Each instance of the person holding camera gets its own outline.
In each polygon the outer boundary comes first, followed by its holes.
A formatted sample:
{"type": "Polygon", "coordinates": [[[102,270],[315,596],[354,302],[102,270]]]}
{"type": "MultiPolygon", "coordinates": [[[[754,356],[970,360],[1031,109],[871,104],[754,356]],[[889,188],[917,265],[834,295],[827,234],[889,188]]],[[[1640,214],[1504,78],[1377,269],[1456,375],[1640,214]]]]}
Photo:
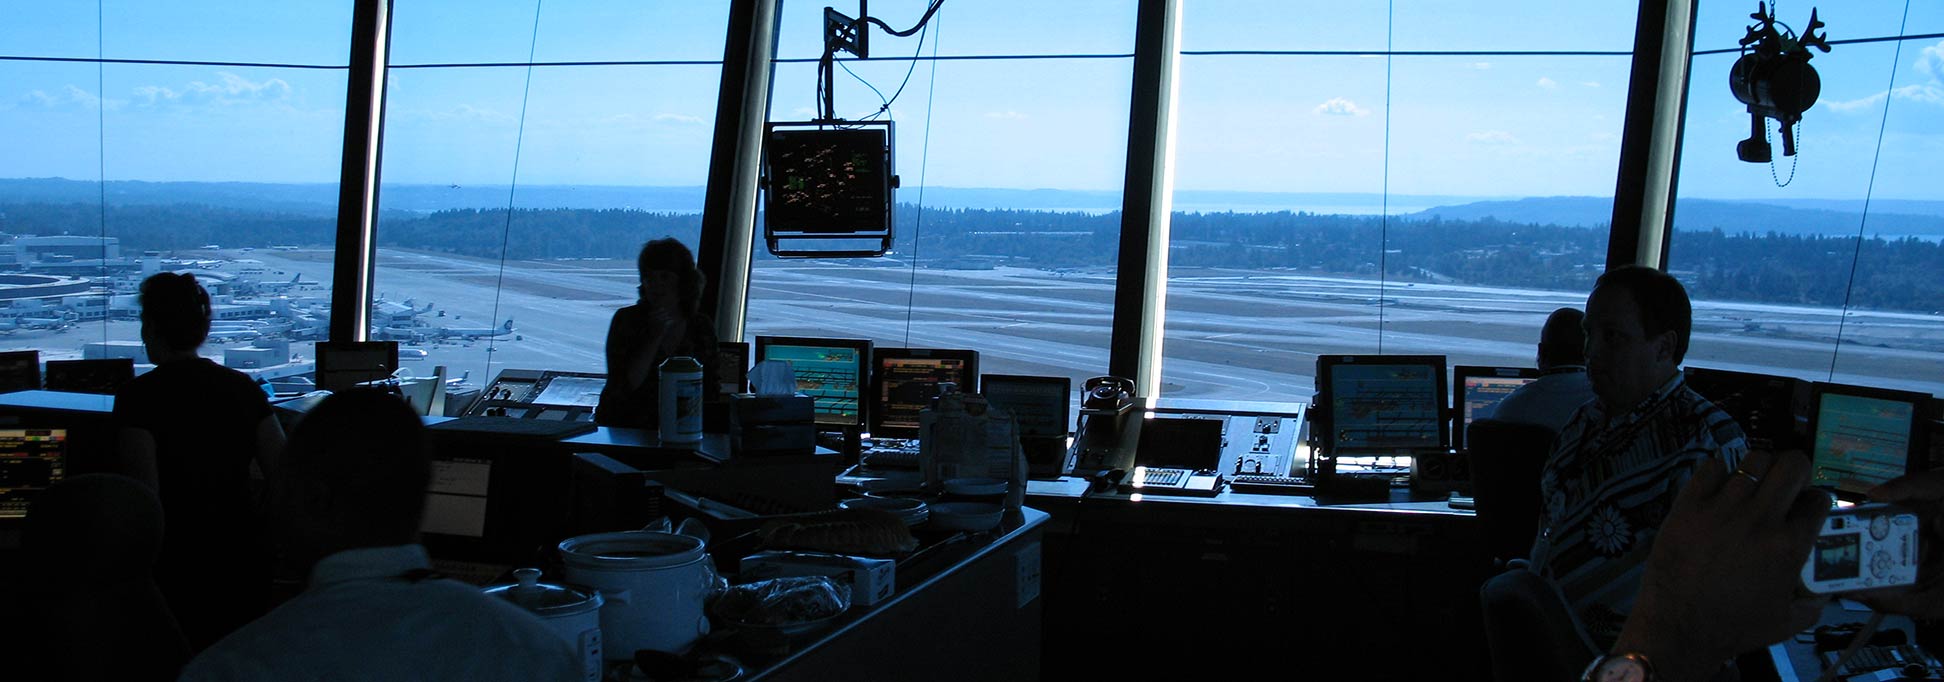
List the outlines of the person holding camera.
{"type": "MultiPolygon", "coordinates": [[[[1811,471],[1808,458],[1794,452],[1777,454],[1755,450],[1732,473],[1713,459],[1697,464],[1688,485],[1677,496],[1646,564],[1640,592],[1614,646],[1586,669],[1585,680],[1657,680],[1667,682],[1710,679],[1732,656],[1787,639],[1817,622],[1829,597],[1808,592],[1802,584],[1802,572],[1831,508],[1828,495],[1808,487],[1811,471]]],[[[1920,562],[1916,584],[1846,595],[1881,613],[1928,619],[1944,617],[1944,571],[1937,548],[1944,542],[1944,468],[1893,479],[1869,492],[1872,501],[1894,504],[1919,516],[1920,562]]]]}

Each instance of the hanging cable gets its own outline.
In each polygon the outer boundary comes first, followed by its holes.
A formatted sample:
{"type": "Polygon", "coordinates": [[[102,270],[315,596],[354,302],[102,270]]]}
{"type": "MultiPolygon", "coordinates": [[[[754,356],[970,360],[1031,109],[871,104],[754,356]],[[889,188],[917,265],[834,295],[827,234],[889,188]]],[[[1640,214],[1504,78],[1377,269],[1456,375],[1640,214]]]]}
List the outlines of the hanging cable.
{"type": "MultiPolygon", "coordinates": [[[[506,215],[502,235],[502,243],[494,293],[492,311],[487,320],[488,328],[493,327],[499,318],[499,310],[504,288],[505,270],[517,188],[518,171],[523,142],[524,126],[530,92],[533,59],[537,45],[537,38],[543,0],[536,0],[535,15],[530,42],[520,113],[516,130],[516,138],[506,215]]],[[[487,352],[486,375],[491,377],[497,338],[488,333],[487,342],[487,352]]]]}
{"type": "Polygon", "coordinates": [[[934,0],[915,26],[910,29],[900,31],[893,29],[882,21],[874,17],[864,16],[860,21],[873,23],[892,35],[899,37],[907,37],[923,29],[942,5],[943,0],[934,0]]]}
{"type": "MultiPolygon", "coordinates": [[[[1857,270],[1860,263],[1860,254],[1866,233],[1870,205],[1874,189],[1874,183],[1880,163],[1889,107],[1894,98],[1897,67],[1901,60],[1901,49],[1904,42],[1898,41],[1891,64],[1889,83],[1886,87],[1884,104],[1880,121],[1879,131],[1861,216],[1848,281],[1846,285],[1844,303],[1840,314],[1836,340],[1832,351],[1828,382],[1833,382],[1855,284],[1857,270]]],[[[1910,4],[1907,0],[1898,32],[1902,35],[1906,30],[1910,4]]]]}
{"type": "MultiPolygon", "coordinates": [[[[882,92],[868,81],[849,69],[842,61],[836,63],[854,78],[872,90],[881,101],[881,107],[875,112],[864,116],[858,120],[872,120],[881,115],[887,115],[890,109],[907,85],[921,56],[929,25],[919,33],[919,41],[909,62],[908,69],[899,86],[888,99],[882,92]]],[[[933,65],[935,74],[936,60],[936,38],[934,38],[933,65]]]]}
{"type": "MultiPolygon", "coordinates": [[[[929,155],[929,140],[935,99],[936,71],[938,62],[935,58],[931,63],[927,97],[926,120],[921,146],[920,174],[912,237],[912,244],[908,267],[909,273],[907,301],[907,317],[905,327],[905,346],[911,347],[911,331],[915,306],[915,280],[923,218],[925,214],[924,196],[929,155]]],[[[939,35],[933,35],[933,56],[938,52],[939,35]]],[[[899,92],[903,89],[902,83],[899,92]]]]}

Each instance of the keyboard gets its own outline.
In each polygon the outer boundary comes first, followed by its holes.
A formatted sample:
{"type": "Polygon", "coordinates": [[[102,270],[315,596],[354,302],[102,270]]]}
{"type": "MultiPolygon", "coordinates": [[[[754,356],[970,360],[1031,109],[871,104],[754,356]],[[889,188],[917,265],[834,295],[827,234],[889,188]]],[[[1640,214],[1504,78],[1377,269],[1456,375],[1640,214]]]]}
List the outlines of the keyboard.
{"type": "Polygon", "coordinates": [[[1146,469],[1143,480],[1146,486],[1157,487],[1176,487],[1181,485],[1183,481],[1190,472],[1184,469],[1158,469],[1146,469]]]}
{"type": "Polygon", "coordinates": [[[861,455],[861,463],[868,467],[883,468],[919,469],[919,447],[917,441],[910,441],[908,445],[894,442],[889,443],[883,442],[875,443],[861,455]]]}
{"type": "MultiPolygon", "coordinates": [[[[1928,669],[1934,669],[1938,662],[1930,658],[1922,648],[1914,645],[1905,645],[1867,646],[1859,648],[1855,654],[1838,673],[1838,678],[1891,668],[1900,668],[1907,665],[1921,665],[1928,669]]],[[[1841,651],[1832,651],[1824,653],[1825,665],[1834,663],[1841,651]]]]}
{"type": "Polygon", "coordinates": [[[1294,477],[1256,474],[1237,474],[1230,477],[1230,487],[1237,492],[1260,494],[1309,494],[1314,492],[1314,486],[1306,479],[1294,477]]]}

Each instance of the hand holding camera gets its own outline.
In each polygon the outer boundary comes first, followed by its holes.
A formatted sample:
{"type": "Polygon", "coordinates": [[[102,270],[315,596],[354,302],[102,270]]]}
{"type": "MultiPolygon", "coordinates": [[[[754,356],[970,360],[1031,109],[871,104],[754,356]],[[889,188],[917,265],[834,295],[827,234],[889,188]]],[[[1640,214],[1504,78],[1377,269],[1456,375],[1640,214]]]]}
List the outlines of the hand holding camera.
{"type": "Polygon", "coordinates": [[[1917,618],[1944,618],[1944,586],[1940,584],[1935,547],[1944,542],[1944,535],[1940,535],[1940,520],[1944,520],[1944,468],[1897,478],[1870,491],[1869,495],[1872,500],[1894,504],[1915,514],[1919,519],[1919,561],[1915,584],[1906,589],[1857,596],[1858,600],[1878,611],[1908,615],[1917,618]]]}

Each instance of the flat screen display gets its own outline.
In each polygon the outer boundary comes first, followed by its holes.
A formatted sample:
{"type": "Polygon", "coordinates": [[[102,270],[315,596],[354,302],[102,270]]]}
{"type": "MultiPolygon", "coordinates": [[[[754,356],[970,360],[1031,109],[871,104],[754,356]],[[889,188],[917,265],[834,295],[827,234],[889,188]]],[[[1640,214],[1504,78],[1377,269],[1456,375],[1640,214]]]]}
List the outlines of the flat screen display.
{"type": "Polygon", "coordinates": [[[1812,454],[1814,485],[1830,487],[1841,493],[1860,495],[1877,485],[1907,473],[1917,404],[1908,401],[1824,391],[1818,398],[1812,454]]]}
{"type": "Polygon", "coordinates": [[[961,350],[875,348],[876,359],[873,366],[874,402],[871,415],[873,436],[916,438],[920,429],[920,413],[938,393],[940,383],[953,383],[961,392],[977,393],[977,355],[975,351],[961,350]]]}
{"type": "Polygon", "coordinates": [[[868,382],[868,363],[871,352],[871,342],[859,340],[756,337],[759,360],[777,360],[790,362],[798,392],[813,398],[814,422],[821,425],[862,428],[865,424],[863,392],[868,382]]]}
{"type": "Polygon", "coordinates": [[[981,394],[989,403],[1006,410],[1014,416],[1022,437],[1065,437],[1068,433],[1068,418],[1073,392],[1070,379],[1066,377],[1021,376],[987,374],[982,377],[981,394]]]}
{"type": "Polygon", "coordinates": [[[1443,416],[1443,358],[1427,356],[1339,356],[1350,360],[1332,362],[1322,361],[1324,392],[1328,397],[1329,440],[1334,452],[1346,452],[1441,447],[1446,443],[1443,416]]]}
{"type": "Polygon", "coordinates": [[[67,431],[60,429],[0,429],[0,518],[24,518],[35,496],[64,478],[67,431]]]}

